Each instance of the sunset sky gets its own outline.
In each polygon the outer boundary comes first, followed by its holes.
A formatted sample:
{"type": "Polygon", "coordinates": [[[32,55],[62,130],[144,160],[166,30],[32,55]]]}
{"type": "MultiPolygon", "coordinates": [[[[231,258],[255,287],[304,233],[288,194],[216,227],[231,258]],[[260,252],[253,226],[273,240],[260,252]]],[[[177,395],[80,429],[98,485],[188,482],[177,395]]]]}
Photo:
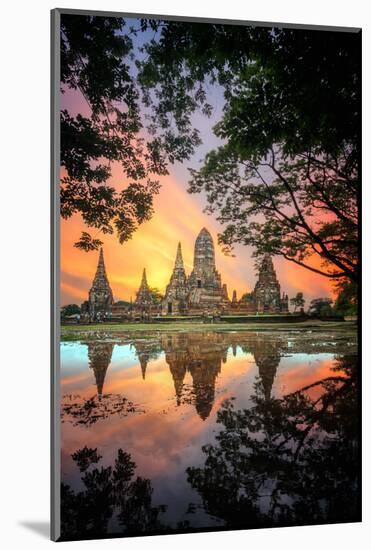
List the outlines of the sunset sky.
{"type": "MultiPolygon", "coordinates": [[[[213,125],[220,119],[224,99],[219,88],[212,87],[207,101],[214,106],[214,112],[210,119],[201,116],[194,117],[194,123],[199,128],[203,142],[189,161],[169,166],[169,176],[159,178],[162,185],[161,190],[154,202],[155,213],[152,219],[141,226],[130,241],[120,245],[116,236],[105,236],[84,225],[80,217],[76,215],[69,219],[61,221],[61,305],[80,303],[86,299],[95,273],[98,259],[98,252],[83,252],[73,246],[83,229],[104,242],[104,254],[107,273],[115,299],[134,299],[145,266],[149,284],[163,292],[168,282],[173,268],[178,241],[182,242],[183,256],[187,273],[192,270],[194,241],[202,227],[207,227],[213,236],[216,252],[216,264],[231,298],[234,288],[238,296],[253,289],[256,280],[254,261],[251,257],[252,250],[247,247],[238,246],[235,250],[235,257],[225,257],[217,243],[217,234],[221,227],[215,219],[202,211],[207,202],[202,195],[187,194],[188,168],[198,168],[206,152],[220,143],[212,132],[213,125]]],[[[307,305],[312,298],[332,295],[332,286],[329,280],[279,258],[273,258],[282,290],[291,297],[303,290],[307,305]]],[[[68,90],[61,97],[61,109],[67,108],[71,115],[82,114],[89,117],[89,108],[79,93],[68,90]]],[[[121,188],[126,183],[119,166],[114,166],[109,184],[121,188]]]]}

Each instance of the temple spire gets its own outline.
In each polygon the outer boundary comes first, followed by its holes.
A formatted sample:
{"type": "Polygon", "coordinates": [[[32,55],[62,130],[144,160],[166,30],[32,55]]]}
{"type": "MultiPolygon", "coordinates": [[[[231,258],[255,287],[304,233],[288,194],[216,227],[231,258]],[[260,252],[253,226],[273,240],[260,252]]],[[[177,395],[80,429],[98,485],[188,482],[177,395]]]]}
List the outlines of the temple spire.
{"type": "Polygon", "coordinates": [[[287,311],[287,307],[281,298],[281,291],[274,266],[272,257],[269,253],[265,253],[258,273],[258,279],[252,294],[257,311],[262,312],[272,312],[287,311]]]}
{"type": "Polygon", "coordinates": [[[99,256],[96,273],[95,276],[95,281],[101,280],[103,279],[107,279],[107,277],[105,267],[103,251],[103,247],[101,247],[99,252],[99,256]]]}
{"type": "Polygon", "coordinates": [[[143,271],[141,283],[141,288],[148,288],[148,284],[146,274],[146,268],[144,268],[143,271]]]}
{"type": "Polygon", "coordinates": [[[99,252],[99,257],[96,272],[89,292],[89,296],[86,307],[87,312],[91,318],[95,318],[96,315],[106,315],[111,311],[111,307],[114,302],[113,295],[106,272],[103,253],[103,248],[101,248],[99,252]]]}
{"type": "Polygon", "coordinates": [[[224,300],[229,301],[227,285],[224,283],[222,286],[222,292],[223,298],[224,300]]]}
{"type": "Polygon", "coordinates": [[[135,307],[139,308],[148,307],[153,305],[153,300],[151,292],[147,281],[146,270],[144,267],[143,271],[141,283],[135,300],[135,307]]]}
{"type": "Polygon", "coordinates": [[[148,363],[148,358],[146,355],[140,354],[138,356],[141,368],[142,375],[142,379],[145,380],[146,371],[148,363]]]}
{"type": "Polygon", "coordinates": [[[93,370],[95,378],[97,390],[98,397],[102,398],[104,384],[106,373],[111,361],[114,344],[110,343],[99,343],[95,342],[88,344],[88,349],[89,367],[93,370]]]}
{"type": "Polygon", "coordinates": [[[167,285],[161,307],[164,314],[172,314],[183,313],[189,290],[187,277],[184,266],[181,247],[181,243],[179,241],[177,248],[176,256],[173,271],[168,285],[167,285]]]}
{"type": "Polygon", "coordinates": [[[181,243],[179,242],[178,244],[176,257],[175,264],[175,269],[184,269],[183,257],[182,256],[181,243]]]}

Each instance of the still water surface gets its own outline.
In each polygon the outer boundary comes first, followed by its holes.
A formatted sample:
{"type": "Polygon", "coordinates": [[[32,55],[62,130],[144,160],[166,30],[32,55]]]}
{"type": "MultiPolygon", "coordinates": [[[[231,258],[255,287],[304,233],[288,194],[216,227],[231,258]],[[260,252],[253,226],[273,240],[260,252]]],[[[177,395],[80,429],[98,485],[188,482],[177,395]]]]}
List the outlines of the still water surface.
{"type": "Polygon", "coordinates": [[[290,334],[205,331],[201,332],[154,333],[150,335],[88,341],[61,342],[62,386],[62,532],[65,539],[121,533],[131,534],[231,527],[250,527],[357,520],[358,516],[357,467],[357,413],[355,367],[356,359],[353,348],[345,354],[336,341],[320,345],[290,334]],[[117,461],[120,448],[127,454],[117,461]]]}

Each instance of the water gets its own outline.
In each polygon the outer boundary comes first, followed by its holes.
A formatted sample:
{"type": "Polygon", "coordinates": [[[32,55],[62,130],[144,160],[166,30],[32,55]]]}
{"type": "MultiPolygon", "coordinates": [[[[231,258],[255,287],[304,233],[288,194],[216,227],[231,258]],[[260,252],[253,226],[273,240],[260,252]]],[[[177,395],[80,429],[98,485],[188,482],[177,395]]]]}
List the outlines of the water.
{"type": "Polygon", "coordinates": [[[233,528],[348,521],[358,520],[358,450],[356,361],[355,348],[346,337],[340,337],[297,333],[201,332],[170,332],[126,335],[61,343],[62,385],[62,537],[67,538],[180,531],[227,527],[233,528]],[[119,448],[125,453],[117,463],[119,448]]]}

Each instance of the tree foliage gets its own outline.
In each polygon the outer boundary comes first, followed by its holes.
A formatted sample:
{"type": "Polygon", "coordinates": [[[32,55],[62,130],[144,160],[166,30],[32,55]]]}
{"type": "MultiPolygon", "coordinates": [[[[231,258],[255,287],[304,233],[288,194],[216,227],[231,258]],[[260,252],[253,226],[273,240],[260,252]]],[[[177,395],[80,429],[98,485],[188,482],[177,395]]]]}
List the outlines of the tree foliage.
{"type": "Polygon", "coordinates": [[[214,127],[214,133],[222,140],[222,146],[208,153],[200,170],[191,169],[190,192],[207,194],[207,211],[215,214],[224,227],[220,240],[228,252],[236,242],[253,246],[258,257],[266,252],[282,256],[292,262],[333,279],[346,278],[356,282],[358,275],[358,233],[360,70],[360,34],[272,28],[261,28],[169,22],[162,29],[161,37],[147,46],[148,57],[142,65],[141,77],[146,86],[161,90],[155,101],[156,112],[170,119],[173,114],[186,120],[198,109],[211,114],[206,95],[211,83],[223,88],[224,96],[224,110],[222,118],[214,127]]]}
{"type": "Polygon", "coordinates": [[[311,315],[321,316],[323,317],[330,316],[334,313],[332,308],[333,300],[330,298],[325,297],[323,298],[317,298],[310,301],[308,312],[311,315]]]}
{"type": "Polygon", "coordinates": [[[334,304],[334,310],[337,314],[342,315],[356,315],[358,310],[358,300],[357,285],[351,282],[347,281],[343,281],[337,286],[338,294],[334,304]]]}
{"type": "Polygon", "coordinates": [[[160,292],[158,288],[154,287],[149,287],[149,289],[152,299],[154,305],[156,305],[160,304],[163,299],[163,294],[160,292]]]}
{"type": "Polygon", "coordinates": [[[115,305],[120,306],[130,307],[131,306],[131,302],[126,300],[119,300],[115,302],[115,305]]]}
{"type": "Polygon", "coordinates": [[[295,297],[291,298],[290,300],[290,304],[294,306],[294,312],[295,312],[297,308],[303,308],[305,303],[303,292],[298,292],[295,297]]]}
{"type": "Polygon", "coordinates": [[[80,314],[81,310],[80,306],[76,304],[70,304],[63,306],[61,309],[61,317],[67,317],[73,315],[80,314]]]}
{"type": "MultiPolygon", "coordinates": [[[[69,92],[68,106],[61,111],[61,216],[67,220],[74,214],[80,214],[86,226],[104,235],[116,233],[121,244],[131,238],[138,226],[150,218],[153,213],[153,198],[159,191],[158,176],[167,174],[167,163],[188,158],[199,141],[197,131],[182,126],[176,134],[165,124],[145,128],[145,100],[137,81],[134,55],[141,55],[134,43],[135,36],[154,27],[152,22],[136,21],[137,28],[129,27],[126,20],[120,18],[63,14],[61,18],[61,94],[69,92]],[[114,165],[120,168],[121,180],[116,187],[110,183],[114,165]],[[85,102],[87,113],[74,111],[76,97],[85,102]]],[[[85,230],[75,246],[86,251],[98,249],[103,241],[85,230]]]]}

